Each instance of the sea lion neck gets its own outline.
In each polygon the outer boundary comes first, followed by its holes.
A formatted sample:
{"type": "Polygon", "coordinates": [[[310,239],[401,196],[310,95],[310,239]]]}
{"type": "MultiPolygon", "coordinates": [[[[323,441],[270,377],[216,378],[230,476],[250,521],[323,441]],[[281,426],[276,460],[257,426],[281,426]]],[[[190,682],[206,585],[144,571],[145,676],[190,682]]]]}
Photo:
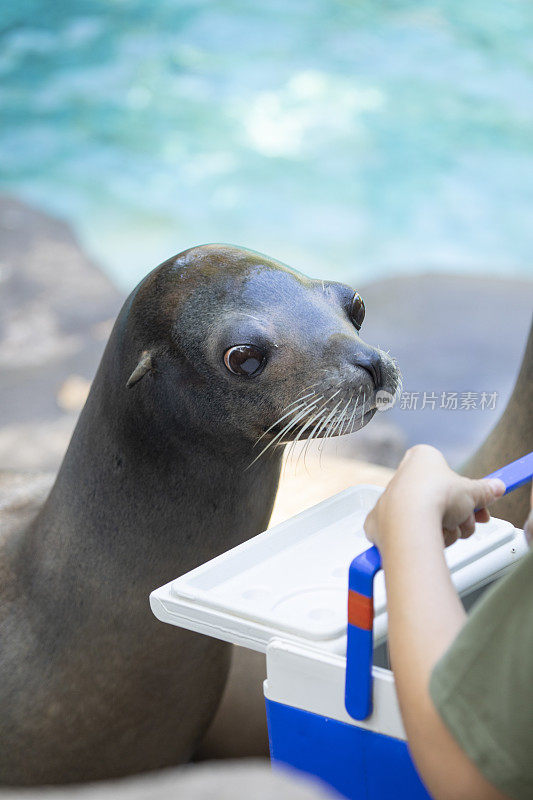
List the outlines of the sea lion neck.
{"type": "Polygon", "coordinates": [[[38,540],[29,529],[25,558],[56,573],[71,568],[76,552],[88,553],[82,564],[75,564],[80,576],[105,565],[106,571],[122,573],[126,570],[146,587],[146,591],[245,540],[267,526],[280,473],[281,451],[250,466],[250,449],[243,446],[229,454],[206,437],[200,441],[182,434],[184,429],[165,433],[156,414],[149,417],[142,413],[143,402],[134,403],[130,391],[122,392],[116,380],[111,391],[107,373],[115,360],[112,346],[105,354],[50,495],[32,529],[39,530],[38,540]],[[70,531],[67,540],[58,538],[58,531],[70,531]],[[220,539],[220,530],[227,531],[225,540],[220,539]]]}

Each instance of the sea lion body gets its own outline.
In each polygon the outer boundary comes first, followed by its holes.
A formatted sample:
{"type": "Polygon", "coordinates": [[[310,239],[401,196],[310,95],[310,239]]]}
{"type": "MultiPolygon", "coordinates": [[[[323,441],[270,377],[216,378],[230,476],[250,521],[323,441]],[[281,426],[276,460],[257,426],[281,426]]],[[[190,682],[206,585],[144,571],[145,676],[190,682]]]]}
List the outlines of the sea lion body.
{"type": "MultiPolygon", "coordinates": [[[[487,437],[476,451],[461,468],[460,472],[468,477],[479,478],[525,455],[533,450],[533,321],[530,328],[521,364],[513,390],[506,406],[500,418],[487,437]]],[[[494,516],[509,520],[515,527],[522,528],[530,512],[531,506],[530,487],[528,483],[496,501],[491,510],[494,516]]]]}
{"type": "MultiPolygon", "coordinates": [[[[364,386],[370,394],[379,387],[397,388],[397,370],[389,358],[360,340],[346,313],[347,287],[313,281],[257,253],[227,246],[205,246],[184,252],[155,269],[128,298],[117,320],[52,491],[33,523],[2,541],[0,597],[0,782],[13,785],[75,782],[115,777],[184,762],[190,759],[219,702],[227,674],[231,648],[215,640],[157,623],[149,609],[150,590],[266,529],[277,489],[283,448],[271,446],[258,459],[257,438],[272,442],[278,428],[267,429],[314,383],[314,406],[306,399],[313,422],[338,407],[325,430],[344,408],[343,428],[354,403],[354,391],[364,386]],[[267,356],[265,371],[253,378],[237,376],[225,368],[223,356],[232,346],[253,341],[267,356]]],[[[374,410],[361,411],[360,426],[370,418],[374,410]]]]}

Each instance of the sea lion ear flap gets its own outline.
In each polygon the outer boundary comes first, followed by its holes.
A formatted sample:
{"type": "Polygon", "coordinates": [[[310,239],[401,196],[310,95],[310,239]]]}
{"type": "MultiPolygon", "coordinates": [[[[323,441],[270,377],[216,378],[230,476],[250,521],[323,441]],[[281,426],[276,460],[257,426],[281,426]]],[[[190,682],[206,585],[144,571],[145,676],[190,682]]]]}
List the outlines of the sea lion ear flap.
{"type": "Polygon", "coordinates": [[[129,388],[135,384],[148,372],[153,368],[152,355],[149,351],[145,350],[142,353],[138,363],[129,378],[125,386],[129,388]]]}

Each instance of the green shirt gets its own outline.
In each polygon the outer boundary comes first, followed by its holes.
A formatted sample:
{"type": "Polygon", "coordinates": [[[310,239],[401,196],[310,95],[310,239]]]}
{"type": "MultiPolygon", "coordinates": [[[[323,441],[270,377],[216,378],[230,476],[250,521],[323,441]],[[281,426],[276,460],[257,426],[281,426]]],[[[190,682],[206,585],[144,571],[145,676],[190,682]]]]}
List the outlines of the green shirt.
{"type": "Polygon", "coordinates": [[[464,627],[434,669],[430,681],[430,693],[441,717],[457,742],[490,783],[515,800],[533,800],[533,551],[523,557],[508,575],[488,590],[474,608],[464,627]]]}

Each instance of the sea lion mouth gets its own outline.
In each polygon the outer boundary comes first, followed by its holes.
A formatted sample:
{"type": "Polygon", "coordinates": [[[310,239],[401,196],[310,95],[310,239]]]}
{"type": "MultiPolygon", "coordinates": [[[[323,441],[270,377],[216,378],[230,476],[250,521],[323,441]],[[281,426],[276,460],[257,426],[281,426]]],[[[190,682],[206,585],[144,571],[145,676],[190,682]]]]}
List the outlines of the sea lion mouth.
{"type": "Polygon", "coordinates": [[[258,426],[258,438],[254,444],[257,454],[252,464],[270,450],[290,444],[293,449],[300,442],[304,441],[308,444],[315,439],[323,441],[359,431],[371,421],[377,410],[384,410],[394,403],[401,390],[401,376],[393,359],[378,350],[380,361],[377,365],[363,353],[357,355],[357,363],[349,362],[333,377],[325,370],[325,376],[318,374],[318,380],[304,389],[301,394],[280,410],[280,416],[271,422],[270,426],[258,426]],[[359,368],[354,376],[354,367],[359,368]]]}

